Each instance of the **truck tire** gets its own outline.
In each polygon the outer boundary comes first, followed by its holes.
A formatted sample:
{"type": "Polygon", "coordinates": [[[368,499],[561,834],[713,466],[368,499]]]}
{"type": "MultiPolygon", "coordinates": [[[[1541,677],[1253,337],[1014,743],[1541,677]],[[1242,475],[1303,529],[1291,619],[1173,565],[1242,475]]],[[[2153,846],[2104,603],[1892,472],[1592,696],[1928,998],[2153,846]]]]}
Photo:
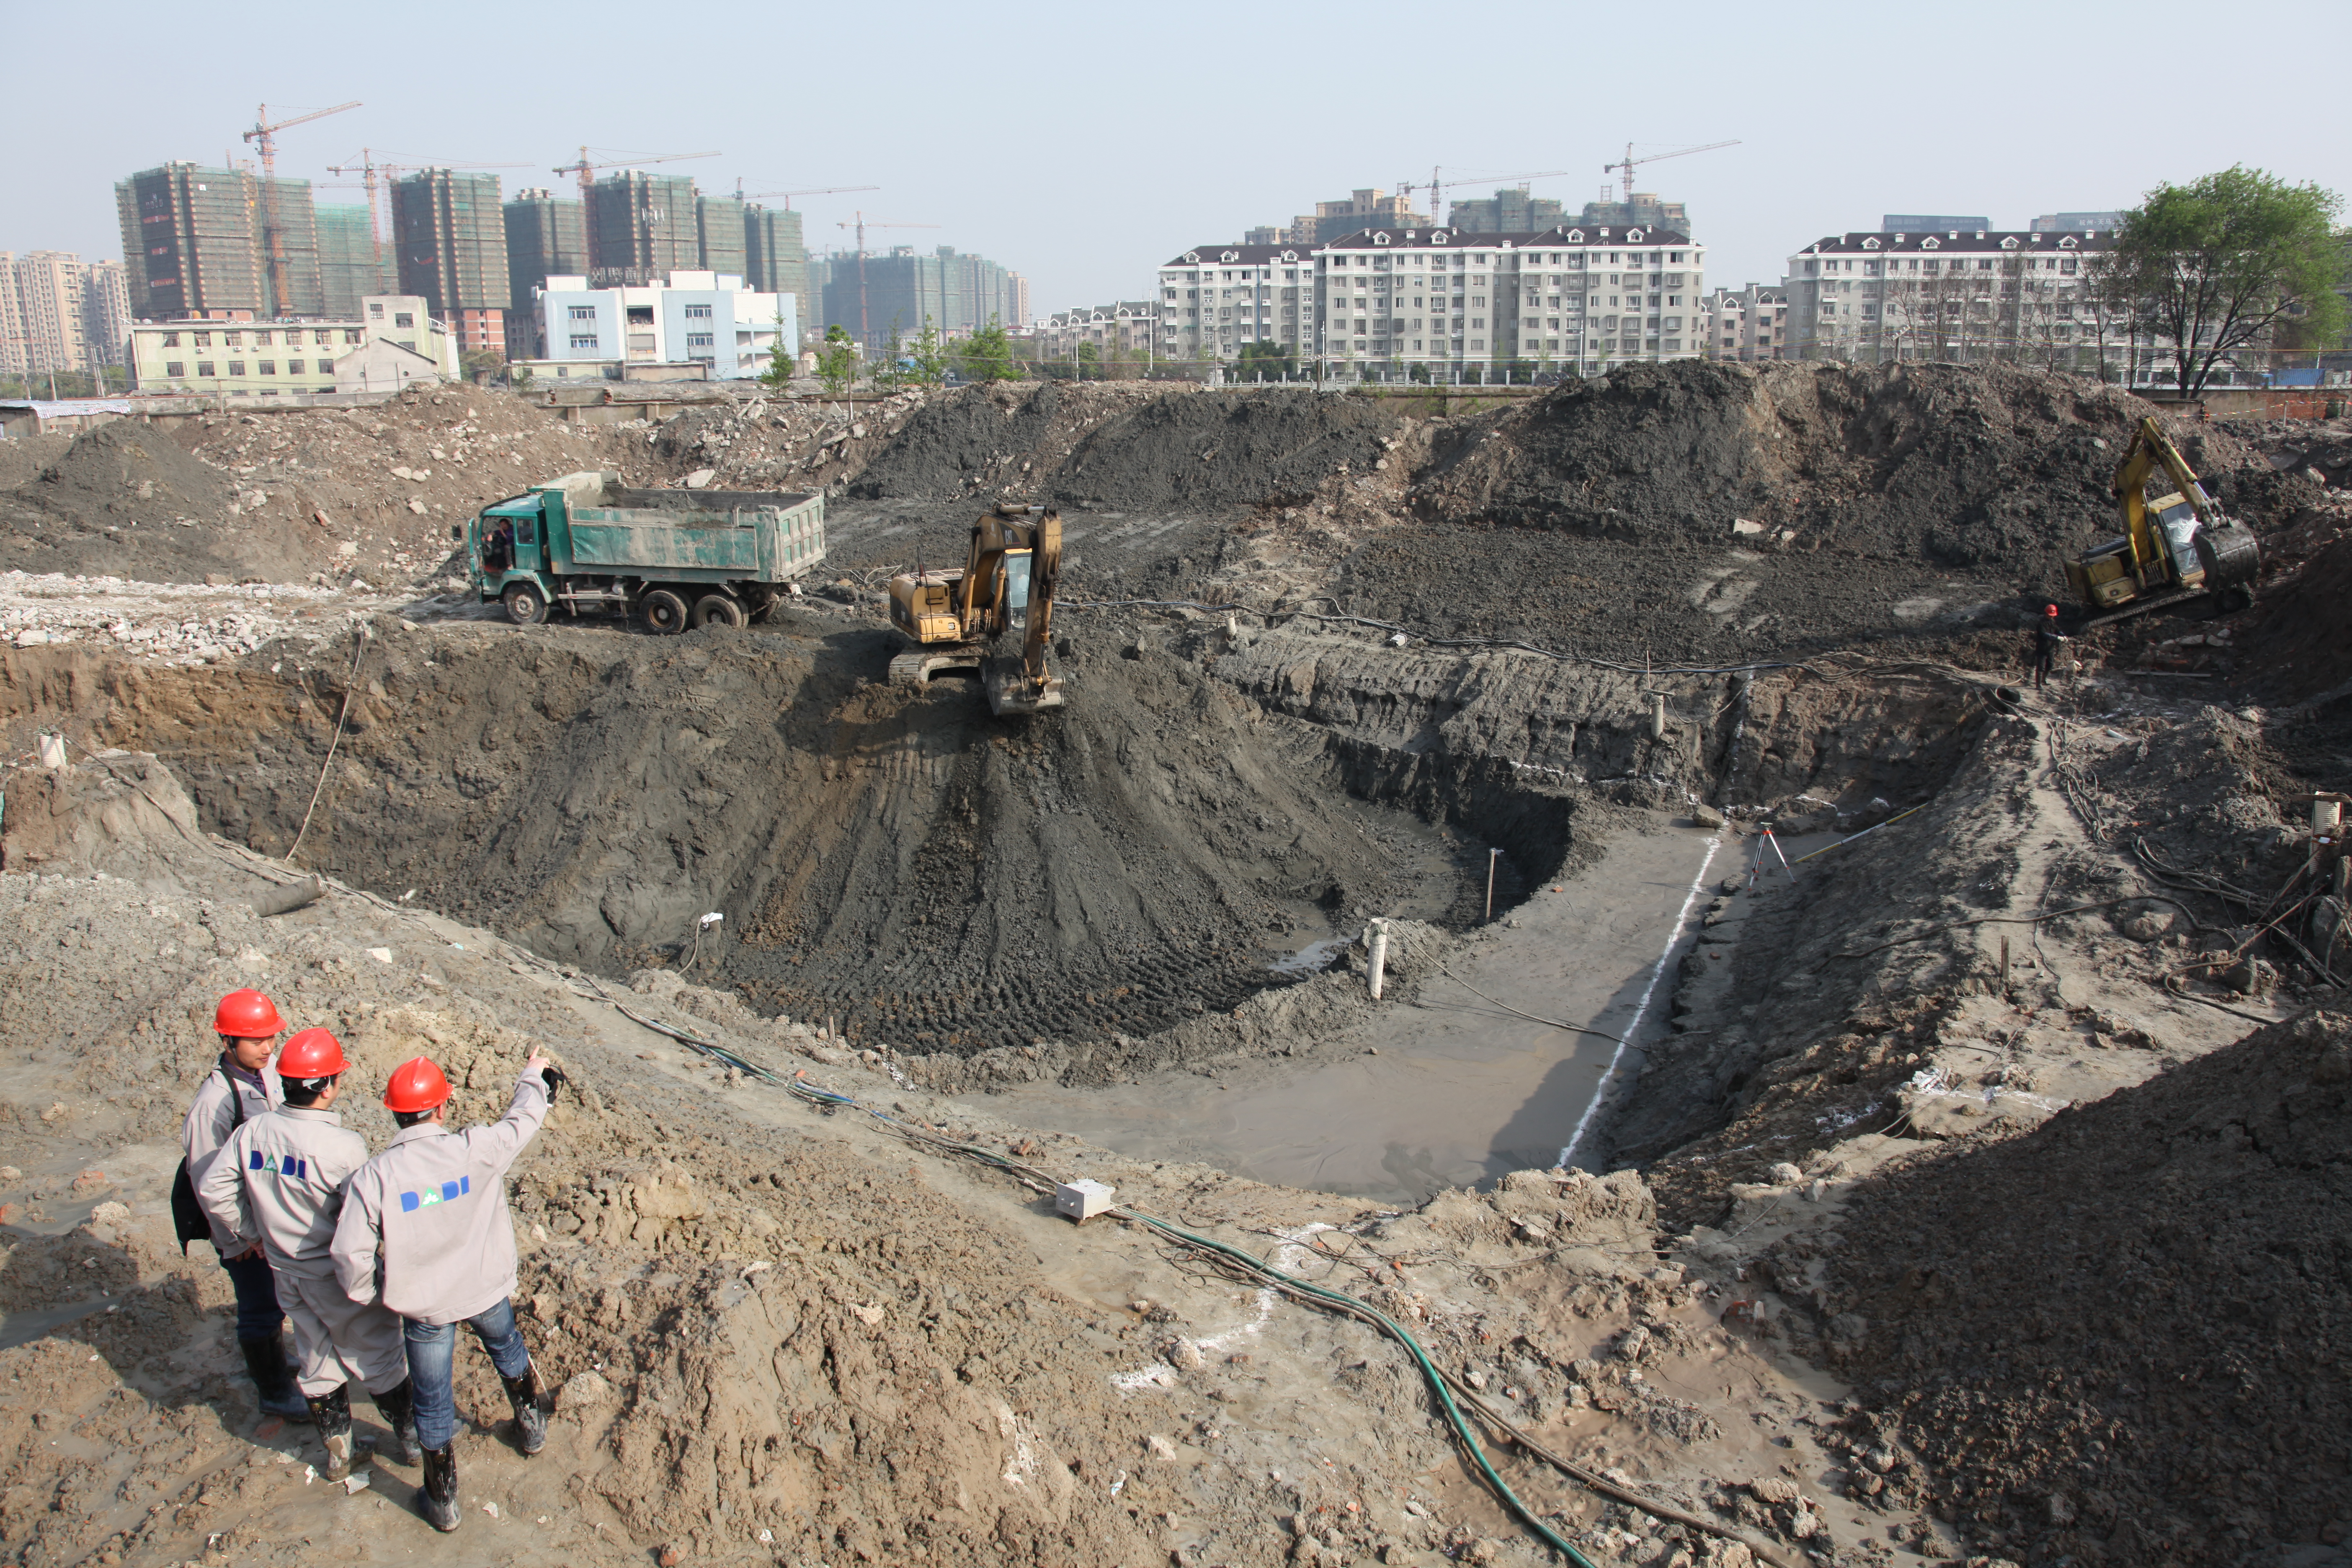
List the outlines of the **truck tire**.
{"type": "Polygon", "coordinates": [[[688,624],[688,608],[684,600],[676,593],[667,589],[656,589],[643,595],[640,600],[640,610],[648,631],[660,635],[673,635],[684,631],[688,624]]]}
{"type": "Polygon", "coordinates": [[[692,611],[692,624],[697,629],[717,624],[738,628],[745,625],[747,617],[743,605],[730,595],[714,592],[697,600],[692,611]]]}
{"type": "Polygon", "coordinates": [[[503,605],[509,618],[514,624],[526,626],[542,624],[549,618],[549,603],[535,584],[519,582],[509,585],[503,594],[503,605]]]}

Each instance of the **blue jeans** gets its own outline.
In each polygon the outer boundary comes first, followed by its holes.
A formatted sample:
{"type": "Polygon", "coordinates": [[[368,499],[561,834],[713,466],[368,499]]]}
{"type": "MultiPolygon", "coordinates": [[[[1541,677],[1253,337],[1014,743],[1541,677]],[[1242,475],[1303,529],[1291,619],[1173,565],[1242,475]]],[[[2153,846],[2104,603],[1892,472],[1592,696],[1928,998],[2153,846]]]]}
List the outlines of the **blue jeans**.
{"type": "MultiPolygon", "coordinates": [[[[457,1424],[453,1388],[453,1367],[457,1324],[429,1325],[404,1319],[404,1331],[419,1441],[425,1448],[437,1450],[447,1447],[456,1436],[457,1424]]],[[[502,1300],[492,1308],[465,1322],[488,1352],[502,1378],[520,1377],[530,1366],[530,1358],[509,1300],[502,1300]]]]}
{"type": "Polygon", "coordinates": [[[276,1338],[284,1323],[284,1315],[276,1296],[273,1273],[266,1256],[259,1253],[242,1258],[222,1258],[222,1267],[231,1277],[236,1302],[236,1336],[240,1342],[251,1342],[276,1338]]]}

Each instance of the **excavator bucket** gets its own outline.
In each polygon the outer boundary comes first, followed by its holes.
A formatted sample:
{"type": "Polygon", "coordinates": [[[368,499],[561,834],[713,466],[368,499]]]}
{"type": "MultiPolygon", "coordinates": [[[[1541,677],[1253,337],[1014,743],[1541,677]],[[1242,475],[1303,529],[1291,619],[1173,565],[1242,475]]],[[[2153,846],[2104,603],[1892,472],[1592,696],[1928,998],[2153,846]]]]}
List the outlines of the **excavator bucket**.
{"type": "Polygon", "coordinates": [[[1024,672],[1023,660],[1015,657],[992,658],[982,667],[982,680],[992,713],[998,716],[1032,713],[1065,706],[1064,682],[1047,668],[1039,679],[1030,679],[1024,672]]]}

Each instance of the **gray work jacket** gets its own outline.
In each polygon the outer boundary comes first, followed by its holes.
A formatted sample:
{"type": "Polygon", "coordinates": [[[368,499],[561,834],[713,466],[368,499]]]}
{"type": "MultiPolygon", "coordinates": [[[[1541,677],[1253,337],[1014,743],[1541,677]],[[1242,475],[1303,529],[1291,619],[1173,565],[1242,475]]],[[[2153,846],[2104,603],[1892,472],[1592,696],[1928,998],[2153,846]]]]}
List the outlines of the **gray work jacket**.
{"type": "Polygon", "coordinates": [[[509,1110],[499,1122],[455,1132],[430,1121],[407,1127],[351,1177],[331,1250],[339,1281],[353,1301],[378,1300],[405,1319],[426,1324],[445,1324],[477,1316],[512,1294],[518,1258],[503,1175],[533,1138],[550,1106],[544,1080],[535,1070],[519,1078],[509,1110]]]}
{"type": "Polygon", "coordinates": [[[331,1249],[348,1178],[368,1160],[365,1140],[357,1132],[342,1128],[335,1111],[281,1106],[269,1114],[249,1120],[222,1146],[196,1189],[199,1200],[216,1230],[226,1226],[235,1234],[237,1252],[259,1241],[277,1270],[322,1279],[335,1277],[331,1249]]]}
{"type": "MultiPolygon", "coordinates": [[[[227,1082],[224,1081],[225,1052],[206,1075],[184,1121],[183,1144],[192,1185],[199,1191],[218,1151],[236,1127],[237,1119],[227,1082]]],[[[282,1100],[282,1089],[275,1069],[265,1065],[259,1074],[265,1088],[258,1093],[240,1076],[236,1080],[247,1123],[269,1113],[282,1100]]],[[[247,1249],[252,1243],[237,1241],[235,1234],[213,1219],[213,1241],[221,1257],[226,1259],[247,1249]]]]}

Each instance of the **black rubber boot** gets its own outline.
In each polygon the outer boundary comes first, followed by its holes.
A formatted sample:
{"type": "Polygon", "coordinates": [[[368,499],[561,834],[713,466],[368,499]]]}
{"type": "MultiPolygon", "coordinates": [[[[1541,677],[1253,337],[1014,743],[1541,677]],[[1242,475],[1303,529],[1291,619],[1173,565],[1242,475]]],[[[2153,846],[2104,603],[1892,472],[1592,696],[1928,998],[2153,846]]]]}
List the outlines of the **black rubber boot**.
{"type": "Polygon", "coordinates": [[[257,1386],[261,1412],[292,1421],[304,1421],[310,1418],[310,1407],[296,1387],[279,1339],[274,1334],[267,1339],[239,1342],[245,1361],[257,1386]]]}
{"type": "Polygon", "coordinates": [[[525,1456],[536,1455],[544,1446],[547,1435],[546,1415],[540,1404],[540,1390],[534,1364],[518,1378],[500,1377],[514,1412],[518,1446],[525,1456]]]}
{"type": "Polygon", "coordinates": [[[320,1396],[308,1399],[308,1406],[325,1450],[324,1476],[328,1480],[340,1482],[349,1476],[352,1467],[353,1435],[348,1384],[320,1396]]]}
{"type": "Polygon", "coordinates": [[[404,1379],[394,1388],[372,1396],[379,1415],[391,1430],[394,1442],[388,1457],[404,1467],[419,1464],[423,1452],[418,1436],[414,1410],[412,1381],[404,1379]]]}
{"type": "Polygon", "coordinates": [[[457,1531],[460,1521],[454,1441],[447,1447],[423,1450],[423,1485],[418,1494],[424,1518],[436,1530],[445,1532],[457,1531]]]}

